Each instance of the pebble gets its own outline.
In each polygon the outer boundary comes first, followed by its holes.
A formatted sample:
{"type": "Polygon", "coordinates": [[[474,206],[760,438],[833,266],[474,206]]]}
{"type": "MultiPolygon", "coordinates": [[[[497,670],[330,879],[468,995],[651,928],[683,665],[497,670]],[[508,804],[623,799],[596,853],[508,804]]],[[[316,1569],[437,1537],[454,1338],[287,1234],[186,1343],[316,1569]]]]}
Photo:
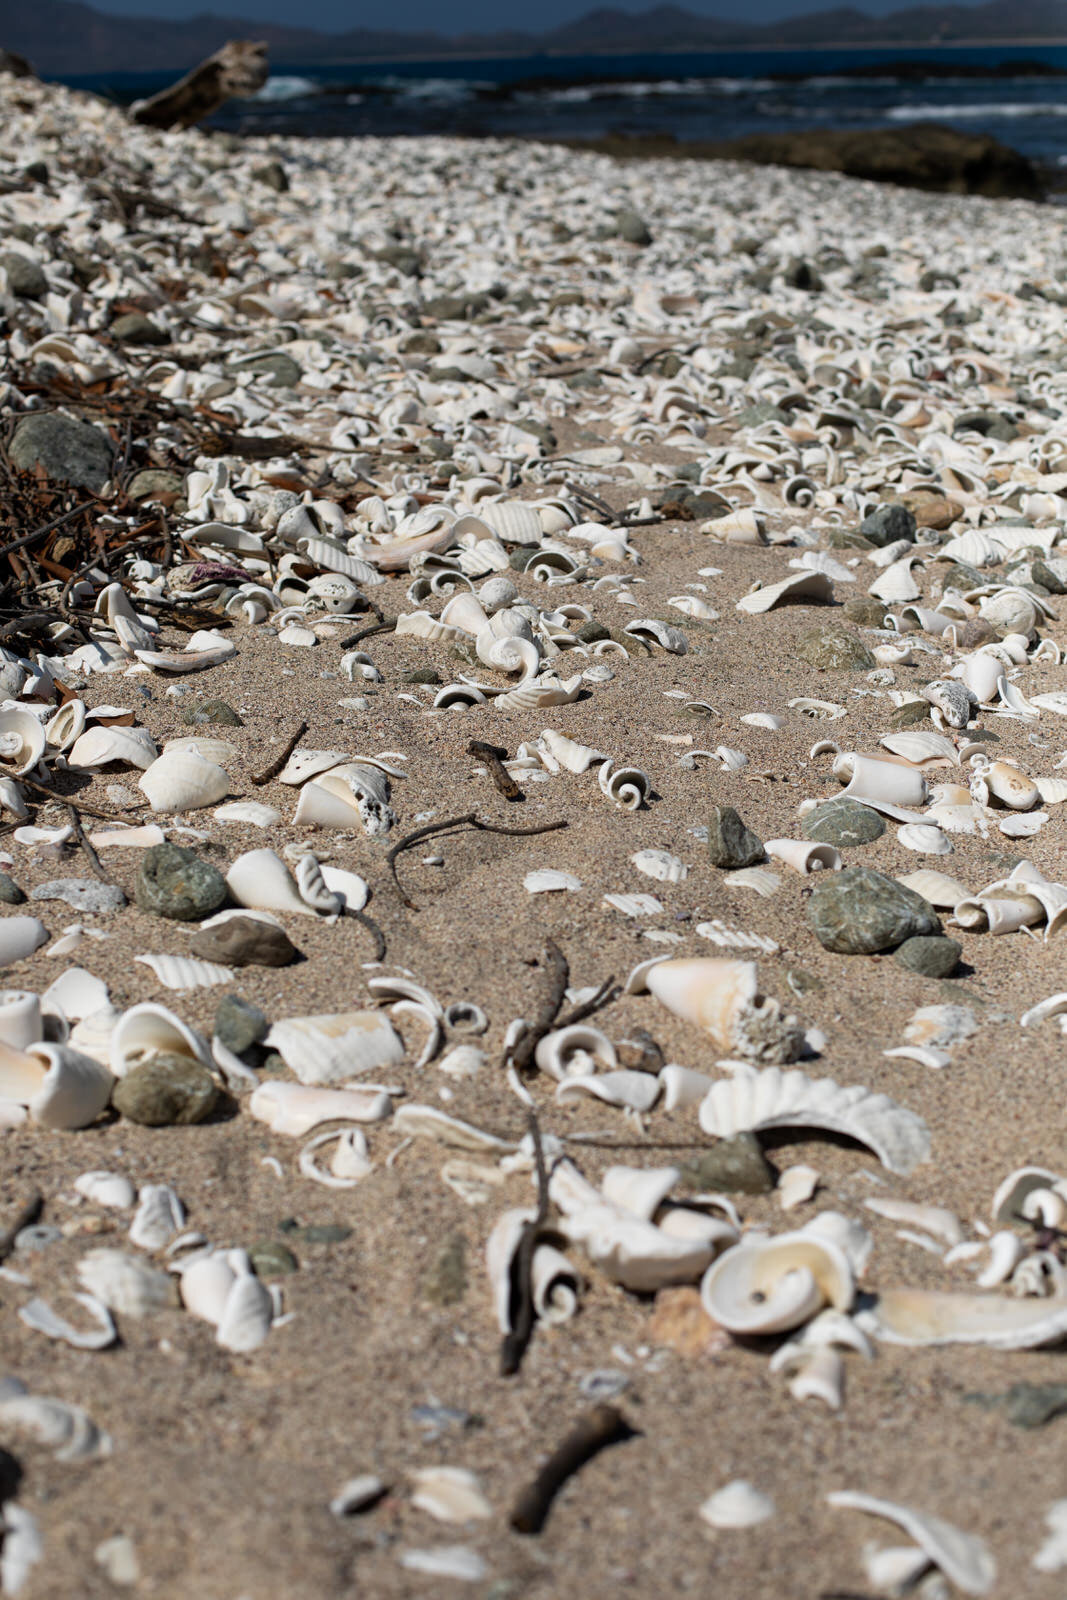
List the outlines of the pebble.
{"type": "Polygon", "coordinates": [[[875,598],[866,596],[850,596],[845,600],[842,610],[846,619],[866,627],[880,628],[887,611],[886,605],[875,598]]]}
{"type": "Polygon", "coordinates": [[[889,502],[879,506],[864,518],[860,526],[860,533],[875,547],[882,548],[902,539],[914,542],[918,525],[914,513],[901,503],[889,502]]]}
{"type": "Polygon", "coordinates": [[[819,805],[805,815],[801,822],[800,831],[805,839],[842,848],[864,845],[880,838],[886,831],[886,824],[880,815],[869,807],[850,799],[836,797],[819,805]]]}
{"type": "Polygon", "coordinates": [[[216,867],[205,861],[193,850],[168,843],[153,846],[145,852],[135,882],[135,896],[138,907],[151,913],[171,920],[194,921],[206,917],[221,906],[228,893],[225,879],[216,867]]]}
{"type": "Polygon", "coordinates": [[[11,905],[17,905],[25,903],[26,895],[12,878],[6,873],[0,871],[0,903],[11,905]]]}
{"type": "Polygon", "coordinates": [[[231,967],[257,966],[278,967],[287,965],[297,959],[300,953],[281,927],[250,916],[234,916],[212,927],[199,930],[191,940],[190,950],[193,955],[231,967]]]}
{"type": "Polygon", "coordinates": [[[708,856],[712,865],[724,869],[741,869],[764,859],[765,852],[763,841],[745,825],[734,807],[714,805],[708,816],[708,856]]]}
{"type": "Polygon", "coordinates": [[[962,945],[952,938],[935,936],[915,936],[904,941],[894,952],[894,958],[904,967],[921,975],[939,979],[948,977],[955,971],[962,953],[962,945]]]}
{"type": "Polygon", "coordinates": [[[63,878],[47,881],[31,889],[29,897],[31,901],[45,901],[60,900],[80,912],[104,914],[123,908],[127,903],[126,896],[118,886],[90,879],[63,878]]]}
{"type": "Polygon", "coordinates": [[[445,1241],[426,1274],[422,1288],[422,1298],[430,1303],[445,1306],[457,1304],[465,1297],[467,1286],[467,1241],[463,1233],[453,1232],[445,1241]]]}
{"type": "Polygon", "coordinates": [[[212,1032],[224,1046],[239,1056],[256,1044],[265,1036],[270,1026],[269,1020],[258,1008],[236,995],[228,994],[218,1003],[212,1032]]]}
{"type": "Polygon", "coordinates": [[[214,1079],[204,1066],[189,1057],[163,1053],[150,1058],[118,1080],[112,1093],[112,1105],[129,1121],[151,1127],[193,1124],[203,1121],[215,1105],[218,1093],[214,1079]]]}
{"type": "Polygon", "coordinates": [[[8,451],[12,465],[22,471],[30,471],[39,466],[48,478],[99,493],[104,489],[110,475],[113,457],[111,444],[104,433],[93,425],[50,412],[38,412],[19,418],[8,451]]]}
{"type": "Polygon", "coordinates": [[[912,937],[941,934],[941,925],[936,913],[926,900],[894,879],[867,867],[851,867],[836,873],[825,873],[814,886],[808,901],[808,918],[821,944],[830,951],[849,954],[871,954],[894,948],[912,937]]]}
{"type": "Polygon", "coordinates": [[[166,331],[144,314],[137,312],[131,312],[120,315],[112,322],[109,329],[110,335],[116,342],[138,346],[165,345],[170,343],[170,337],[166,331]]]}
{"type": "Polygon", "coordinates": [[[48,293],[48,280],[40,264],[19,252],[9,251],[0,256],[0,265],[4,269],[10,293],[16,296],[36,300],[42,299],[48,293]]]}
{"type": "Polygon", "coordinates": [[[1002,1407],[1009,1423],[1027,1429],[1040,1428],[1057,1416],[1067,1413],[1067,1383],[1036,1383],[1020,1381],[1011,1385],[1003,1394],[970,1393],[963,1397],[966,1402],[979,1405],[986,1409],[1002,1407]]]}
{"type": "Polygon", "coordinates": [[[215,725],[239,727],[244,725],[243,720],[236,710],[225,701],[217,699],[208,699],[193,702],[180,708],[179,716],[182,723],[189,726],[215,725]]]}
{"type": "Polygon", "coordinates": [[[258,1277],[266,1278],[290,1275],[298,1270],[299,1263],[293,1252],[285,1245],[278,1241],[260,1241],[249,1247],[249,1258],[258,1277]]]}
{"type": "Polygon", "coordinates": [[[765,1157],[757,1138],[753,1133],[744,1132],[719,1141],[696,1161],[681,1168],[683,1181],[698,1190],[724,1191],[730,1193],[759,1194],[771,1192],[775,1186],[775,1174],[765,1157]]]}
{"type": "Polygon", "coordinates": [[[872,670],[876,665],[874,657],[858,637],[850,631],[828,624],[822,624],[806,630],[797,642],[796,653],[809,665],[822,670],[872,670]]]}

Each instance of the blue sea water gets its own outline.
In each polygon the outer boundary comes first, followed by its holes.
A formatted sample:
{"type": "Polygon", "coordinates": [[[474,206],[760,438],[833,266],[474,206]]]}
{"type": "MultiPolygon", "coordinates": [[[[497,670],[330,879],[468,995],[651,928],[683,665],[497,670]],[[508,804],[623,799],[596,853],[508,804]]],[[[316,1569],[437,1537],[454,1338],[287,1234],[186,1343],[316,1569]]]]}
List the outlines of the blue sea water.
{"type": "MultiPolygon", "coordinates": [[[[346,136],[441,134],[581,140],[615,136],[670,136],[684,143],[815,127],[855,129],[930,120],[994,136],[1047,166],[1067,165],[1067,77],[1014,74],[1013,66],[1035,61],[1067,71],[1067,47],[949,47],[721,52],[717,53],[522,57],[333,64],[272,63],[272,77],[255,101],[231,102],[213,119],[214,125],[242,133],[346,136]],[[917,82],[892,70],[903,59],[933,64],[933,76],[917,82]],[[982,68],[982,76],[952,76],[956,65],[982,68]],[[876,69],[868,76],[848,76],[857,67],[876,69]]],[[[152,92],[170,80],[166,75],[123,75],[66,80],[126,100],[152,92]]]]}

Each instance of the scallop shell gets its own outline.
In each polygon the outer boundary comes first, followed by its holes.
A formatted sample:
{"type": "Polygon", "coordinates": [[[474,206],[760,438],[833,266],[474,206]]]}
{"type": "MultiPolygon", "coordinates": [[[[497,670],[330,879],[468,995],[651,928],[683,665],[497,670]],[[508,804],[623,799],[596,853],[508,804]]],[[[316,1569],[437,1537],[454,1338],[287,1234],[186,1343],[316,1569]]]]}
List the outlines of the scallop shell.
{"type": "Polygon", "coordinates": [[[315,1086],[343,1082],[384,1066],[394,1065],[403,1060],[405,1046],[384,1013],[366,1010],[284,1019],[273,1024],[264,1042],[268,1048],[277,1050],[301,1083],[315,1086]]]}
{"type": "Polygon", "coordinates": [[[921,869],[898,879],[902,884],[920,895],[936,908],[941,909],[954,907],[967,897],[966,887],[958,881],[943,873],[929,869],[921,869]]]}
{"type": "Polygon", "coordinates": [[[798,572],[773,584],[755,589],[737,602],[737,608],[752,615],[764,613],[782,604],[800,601],[811,603],[829,602],[833,600],[833,588],[830,580],[823,572],[798,572]]]}
{"type": "Polygon", "coordinates": [[[944,855],[952,852],[952,844],[939,827],[929,824],[908,824],[898,829],[897,842],[906,848],[917,853],[931,855],[944,855]]]}
{"type": "Polygon", "coordinates": [[[919,1117],[885,1096],[858,1086],[841,1087],[831,1079],[813,1080],[797,1069],[787,1072],[773,1066],[760,1072],[738,1072],[730,1079],[717,1082],[701,1104],[699,1118],[703,1131],[724,1139],[737,1133],[779,1127],[822,1127],[867,1145],[889,1170],[906,1175],[929,1156],[930,1140],[926,1125],[919,1117]]]}
{"type": "Polygon", "coordinates": [[[977,1536],[966,1533],[925,1511],[919,1511],[866,1494],[850,1491],[839,1491],[827,1495],[827,1503],[834,1507],[857,1510],[893,1522],[912,1538],[930,1562],[967,1594],[986,1594],[992,1587],[996,1578],[996,1564],[985,1543],[977,1536]]]}
{"type": "Polygon", "coordinates": [[[162,954],[158,955],[140,955],[133,958],[136,962],[149,966],[160,983],[166,988],[172,990],[188,990],[234,982],[234,973],[232,969],[207,961],[189,957],[162,954]]]}
{"type": "Polygon", "coordinates": [[[145,728],[95,725],[82,733],[67,754],[68,765],[75,768],[90,769],[119,763],[144,769],[151,767],[158,758],[157,746],[145,728]]]}
{"type": "Polygon", "coordinates": [[[281,814],[276,808],[254,801],[237,801],[221,806],[213,813],[215,820],[225,823],[244,824],[265,829],[275,826],[281,819],[281,814]]]}
{"type": "Polygon", "coordinates": [[[137,785],[145,793],[154,812],[179,812],[207,807],[223,799],[230,789],[230,779],[223,768],[191,750],[166,751],[146,769],[137,785]]]}
{"type": "Polygon", "coordinates": [[[793,1060],[802,1048],[803,1034],[793,1017],[782,1015],[778,1001],[759,995],[756,963],[710,958],[667,960],[652,966],[647,975],[648,988],[669,1010],[702,1028],[724,1051],[747,1059],[779,1062],[793,1060]]]}
{"type": "Polygon", "coordinates": [[[637,870],[657,881],[675,883],[685,881],[690,869],[678,858],[665,851],[653,849],[644,849],[631,855],[630,860],[637,870]]]}
{"type": "Polygon", "coordinates": [[[581,880],[571,874],[553,869],[539,869],[526,874],[523,880],[523,887],[531,894],[559,891],[579,891],[582,887],[581,880]]]}

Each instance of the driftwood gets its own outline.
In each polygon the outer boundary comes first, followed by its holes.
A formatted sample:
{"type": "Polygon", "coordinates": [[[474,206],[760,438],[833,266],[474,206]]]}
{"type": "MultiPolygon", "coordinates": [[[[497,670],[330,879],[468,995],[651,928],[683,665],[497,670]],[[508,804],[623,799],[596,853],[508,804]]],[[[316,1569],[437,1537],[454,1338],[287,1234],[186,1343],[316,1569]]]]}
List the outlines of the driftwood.
{"type": "Polygon", "coordinates": [[[208,116],[231,97],[247,98],[262,88],[268,77],[267,43],[260,41],[234,40],[228,42],[173,85],[146,100],[135,102],[130,109],[131,119],[138,123],[159,128],[191,127],[208,116]]]}

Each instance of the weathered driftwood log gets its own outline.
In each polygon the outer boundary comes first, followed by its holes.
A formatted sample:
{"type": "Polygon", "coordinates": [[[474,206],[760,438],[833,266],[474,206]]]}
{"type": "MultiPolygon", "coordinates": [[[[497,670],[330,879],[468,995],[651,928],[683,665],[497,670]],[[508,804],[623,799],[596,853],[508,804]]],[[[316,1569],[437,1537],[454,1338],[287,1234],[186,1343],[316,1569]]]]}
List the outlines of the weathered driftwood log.
{"type": "Polygon", "coordinates": [[[212,113],[230,97],[250,97],[263,87],[268,75],[267,43],[260,41],[232,40],[194,68],[177,83],[146,100],[135,102],[130,109],[131,118],[138,123],[160,128],[191,127],[212,113]]]}

